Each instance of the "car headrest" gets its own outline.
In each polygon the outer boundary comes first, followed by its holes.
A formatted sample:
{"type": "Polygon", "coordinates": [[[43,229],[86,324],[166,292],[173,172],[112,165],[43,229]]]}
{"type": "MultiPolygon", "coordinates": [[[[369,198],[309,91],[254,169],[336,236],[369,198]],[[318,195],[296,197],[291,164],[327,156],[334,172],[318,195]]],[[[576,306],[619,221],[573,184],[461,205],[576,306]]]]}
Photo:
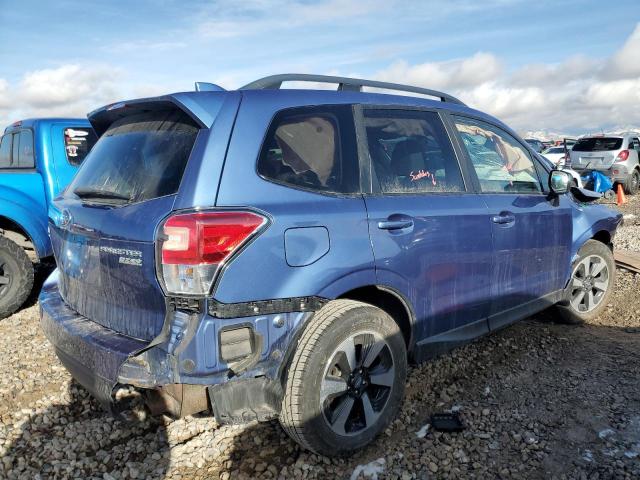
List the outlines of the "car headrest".
{"type": "Polygon", "coordinates": [[[416,172],[425,168],[424,149],[421,143],[414,139],[407,139],[397,144],[393,151],[391,162],[391,168],[394,174],[401,176],[408,176],[412,172],[416,172]]]}

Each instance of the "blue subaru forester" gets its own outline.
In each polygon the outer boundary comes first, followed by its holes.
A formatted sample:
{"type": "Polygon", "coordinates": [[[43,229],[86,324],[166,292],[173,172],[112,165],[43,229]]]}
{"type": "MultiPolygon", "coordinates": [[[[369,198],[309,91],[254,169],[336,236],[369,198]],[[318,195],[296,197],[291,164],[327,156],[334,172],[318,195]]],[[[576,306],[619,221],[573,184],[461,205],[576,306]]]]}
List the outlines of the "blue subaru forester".
{"type": "Polygon", "coordinates": [[[64,366],[99,400],[113,409],[115,391],[123,386],[141,389],[152,412],[180,416],[209,410],[221,424],[278,418],[288,434],[305,448],[325,455],[346,454],[367,444],[390,422],[402,401],[408,360],[419,362],[553,305],[560,319],[576,323],[597,316],[606,305],[614,284],[612,240],[622,216],[592,201],[587,191],[570,187],[570,176],[542,161],[521,138],[495,118],[471,109],[444,92],[364,80],[291,74],[266,77],[233,92],[202,83],[196,91],[112,104],[88,115],[100,138],[50,215],[50,230],[58,268],[47,281],[40,297],[42,326],[64,366]],[[337,91],[281,89],[283,82],[313,81],[337,84],[337,91]],[[414,92],[434,99],[388,93],[414,92]]]}

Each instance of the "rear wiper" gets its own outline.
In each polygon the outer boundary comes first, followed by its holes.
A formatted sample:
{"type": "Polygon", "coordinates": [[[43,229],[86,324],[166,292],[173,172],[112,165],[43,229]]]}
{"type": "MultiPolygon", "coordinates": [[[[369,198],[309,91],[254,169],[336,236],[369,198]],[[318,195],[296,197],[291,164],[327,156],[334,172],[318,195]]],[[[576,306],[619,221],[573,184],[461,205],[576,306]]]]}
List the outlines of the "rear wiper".
{"type": "Polygon", "coordinates": [[[96,199],[115,200],[125,202],[131,201],[131,197],[127,195],[117,192],[98,188],[88,187],[79,187],[73,190],[74,194],[83,199],[96,199]]]}

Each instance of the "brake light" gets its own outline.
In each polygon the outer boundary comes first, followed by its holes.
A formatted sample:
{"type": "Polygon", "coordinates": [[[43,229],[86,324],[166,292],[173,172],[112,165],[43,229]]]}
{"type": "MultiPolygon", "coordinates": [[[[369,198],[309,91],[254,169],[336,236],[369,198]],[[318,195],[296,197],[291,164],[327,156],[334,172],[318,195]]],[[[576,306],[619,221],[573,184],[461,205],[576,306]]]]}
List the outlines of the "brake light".
{"type": "Polygon", "coordinates": [[[570,166],[571,164],[571,160],[570,153],[568,152],[566,152],[563,159],[566,166],[570,166]]]}
{"type": "Polygon", "coordinates": [[[256,213],[244,211],[220,211],[216,212],[198,212],[178,214],[168,218],[162,227],[162,234],[158,242],[162,268],[162,279],[168,292],[175,294],[206,294],[210,289],[219,267],[266,224],[266,218],[256,213]]]}
{"type": "Polygon", "coordinates": [[[625,150],[627,149],[620,151],[615,161],[618,162],[626,161],[628,159],[629,155],[629,150],[625,150]]]}

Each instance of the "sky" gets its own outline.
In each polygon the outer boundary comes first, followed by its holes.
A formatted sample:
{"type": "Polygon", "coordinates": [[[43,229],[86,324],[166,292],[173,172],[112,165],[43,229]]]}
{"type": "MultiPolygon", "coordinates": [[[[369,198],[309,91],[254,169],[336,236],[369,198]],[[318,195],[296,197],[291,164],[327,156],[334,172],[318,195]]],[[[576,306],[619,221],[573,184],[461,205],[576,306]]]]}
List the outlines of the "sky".
{"type": "Polygon", "coordinates": [[[521,132],[536,131],[576,133],[640,125],[640,5],[637,0],[596,1],[584,0],[532,1],[510,0],[372,0],[359,2],[342,0],[192,0],[111,0],[107,1],[71,0],[0,0],[0,129],[15,120],[36,116],[84,116],[91,110],[114,101],[193,89],[194,81],[211,81],[231,90],[270,73],[310,73],[352,76],[410,84],[447,91],[475,108],[491,113],[521,132]]]}

